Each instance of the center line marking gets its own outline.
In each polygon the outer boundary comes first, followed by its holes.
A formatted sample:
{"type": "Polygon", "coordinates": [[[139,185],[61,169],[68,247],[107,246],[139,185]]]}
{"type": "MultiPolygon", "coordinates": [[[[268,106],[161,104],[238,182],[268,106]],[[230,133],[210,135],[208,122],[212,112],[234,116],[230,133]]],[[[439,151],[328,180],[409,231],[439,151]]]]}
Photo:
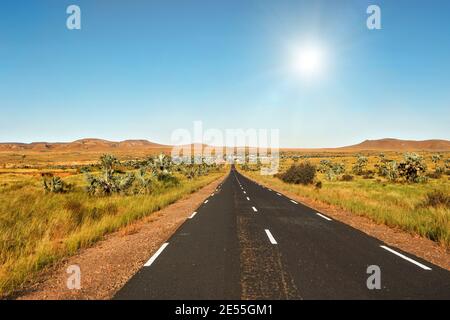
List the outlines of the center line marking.
{"type": "Polygon", "coordinates": [[[191,216],[190,215],[189,219],[192,219],[197,213],[198,212],[193,212],[191,216]]]}
{"type": "Polygon", "coordinates": [[[253,206],[252,208],[254,212],[255,212],[259,211],[253,206]]]}
{"type": "Polygon", "coordinates": [[[292,200],[289,201],[293,202],[291,203],[298,204],[296,201],[292,200]]]}
{"type": "Polygon", "coordinates": [[[249,201],[250,201],[250,198],[248,197],[245,198],[249,201]]]}
{"type": "Polygon", "coordinates": [[[386,246],[382,245],[380,247],[402,258],[416,265],[425,270],[432,270],[431,268],[424,265],[402,254],[386,246]]]}
{"type": "Polygon", "coordinates": [[[321,214],[317,212],[316,213],[317,215],[329,221],[332,221],[332,219],[321,214]]]}
{"type": "Polygon", "coordinates": [[[144,265],[145,267],[149,267],[157,258],[168,245],[170,243],[164,243],[158,250],[144,265]]]}
{"type": "Polygon", "coordinates": [[[205,204],[208,203],[209,200],[205,200],[204,202],[205,204]]]}
{"type": "Polygon", "coordinates": [[[244,194],[246,194],[246,191],[243,191],[244,194]]]}
{"type": "Polygon", "coordinates": [[[277,241],[276,241],[271,233],[268,229],[265,229],[265,231],[268,237],[270,242],[275,245],[277,244],[277,241]]]}

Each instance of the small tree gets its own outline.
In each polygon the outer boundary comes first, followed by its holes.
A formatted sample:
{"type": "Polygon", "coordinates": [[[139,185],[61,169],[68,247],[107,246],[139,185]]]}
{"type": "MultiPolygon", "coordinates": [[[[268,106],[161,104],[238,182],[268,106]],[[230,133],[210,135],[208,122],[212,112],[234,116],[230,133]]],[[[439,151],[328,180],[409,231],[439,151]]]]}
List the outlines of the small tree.
{"type": "Polygon", "coordinates": [[[432,156],[432,161],[434,164],[435,173],[439,175],[441,175],[444,170],[443,168],[439,166],[439,162],[441,161],[442,157],[443,156],[439,154],[435,154],[433,155],[432,156]]]}
{"type": "Polygon", "coordinates": [[[367,157],[359,155],[356,162],[352,169],[353,173],[357,175],[362,175],[368,163],[368,161],[367,157]]]}
{"type": "Polygon", "coordinates": [[[396,161],[393,160],[393,161],[386,162],[383,168],[383,176],[387,178],[388,180],[392,182],[397,180],[399,176],[398,166],[396,161]]]}
{"type": "Polygon", "coordinates": [[[404,155],[404,159],[398,166],[399,176],[404,178],[407,182],[414,183],[422,182],[426,181],[426,177],[424,175],[426,171],[427,167],[425,162],[424,162],[423,158],[415,153],[407,153],[404,155]]]}
{"type": "Polygon", "coordinates": [[[132,185],[135,179],[134,173],[121,174],[116,171],[115,167],[121,163],[112,155],[105,154],[101,156],[100,160],[101,176],[95,176],[88,173],[86,177],[88,184],[87,188],[87,192],[92,195],[97,194],[110,195],[114,193],[126,192],[132,185]]]}
{"type": "Polygon", "coordinates": [[[43,187],[46,193],[64,193],[68,191],[70,189],[70,185],[67,185],[61,178],[57,176],[53,176],[53,174],[42,174],[43,183],[43,187]]]}
{"type": "Polygon", "coordinates": [[[330,168],[332,164],[330,160],[323,159],[322,161],[321,159],[318,170],[321,173],[327,173],[330,168]]]}
{"type": "Polygon", "coordinates": [[[155,176],[153,172],[148,173],[147,169],[145,166],[141,166],[137,174],[136,175],[136,180],[134,189],[134,193],[137,194],[150,194],[153,190],[154,178],[155,176]]]}

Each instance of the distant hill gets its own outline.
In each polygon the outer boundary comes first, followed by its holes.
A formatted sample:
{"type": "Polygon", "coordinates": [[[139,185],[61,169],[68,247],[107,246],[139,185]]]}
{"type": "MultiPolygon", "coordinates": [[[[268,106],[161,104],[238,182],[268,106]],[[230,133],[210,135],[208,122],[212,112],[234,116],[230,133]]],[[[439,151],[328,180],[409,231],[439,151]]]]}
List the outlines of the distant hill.
{"type": "Polygon", "coordinates": [[[169,146],[163,145],[144,140],[127,140],[119,142],[116,142],[98,139],[83,139],[65,143],[58,143],[36,142],[27,144],[23,143],[0,143],[0,152],[10,151],[13,152],[56,152],[60,153],[69,152],[109,152],[118,151],[122,152],[129,151],[141,151],[157,149],[166,149],[171,147],[169,146]]]}
{"type": "Polygon", "coordinates": [[[386,139],[372,140],[366,140],[358,144],[340,148],[336,148],[339,150],[365,150],[388,151],[450,151],[450,140],[436,140],[438,139],[418,141],[412,140],[402,140],[390,138],[384,138],[386,139]]]}
{"type": "MultiPolygon", "coordinates": [[[[167,152],[171,150],[172,146],[159,144],[145,140],[128,140],[117,142],[99,139],[91,139],[83,139],[65,143],[58,142],[54,143],[43,142],[25,143],[0,143],[0,152],[5,153],[41,154],[52,153],[64,154],[67,153],[116,153],[133,155],[137,154],[163,152],[167,152]]],[[[358,144],[354,145],[336,148],[321,148],[315,149],[293,148],[284,148],[281,150],[304,151],[342,151],[346,152],[359,151],[417,151],[450,151],[450,140],[427,140],[421,141],[403,140],[387,138],[376,140],[366,140],[358,144]]]]}

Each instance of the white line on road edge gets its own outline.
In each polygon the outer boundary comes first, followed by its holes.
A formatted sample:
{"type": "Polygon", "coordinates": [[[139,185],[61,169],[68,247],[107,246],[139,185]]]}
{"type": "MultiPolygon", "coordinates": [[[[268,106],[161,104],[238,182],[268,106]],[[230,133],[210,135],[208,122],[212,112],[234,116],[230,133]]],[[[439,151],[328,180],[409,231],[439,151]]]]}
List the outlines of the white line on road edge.
{"type": "Polygon", "coordinates": [[[208,201],[209,200],[205,200],[204,203],[206,204],[208,201]]]}
{"type": "Polygon", "coordinates": [[[252,208],[254,212],[255,212],[259,211],[253,206],[252,208]]]}
{"type": "Polygon", "coordinates": [[[193,212],[191,216],[189,216],[189,219],[192,219],[197,213],[198,212],[193,212]]]}
{"type": "Polygon", "coordinates": [[[317,212],[316,213],[317,215],[329,221],[332,221],[332,219],[321,214],[317,212]]]}
{"type": "Polygon", "coordinates": [[[277,241],[274,238],[271,233],[268,229],[265,229],[265,231],[268,237],[270,242],[275,245],[276,243],[277,245],[277,241]]]}
{"type": "Polygon", "coordinates": [[[293,202],[291,203],[298,204],[296,201],[292,200],[289,201],[293,202]]]}
{"type": "Polygon", "coordinates": [[[269,188],[268,190],[271,191],[273,190],[269,188]]]}
{"type": "Polygon", "coordinates": [[[279,196],[281,196],[281,194],[279,193],[276,194],[279,196]]]}
{"type": "Polygon", "coordinates": [[[380,247],[402,258],[416,265],[425,270],[432,270],[432,269],[402,254],[386,246],[382,245],[380,247]]]}
{"type": "Polygon", "coordinates": [[[145,267],[149,267],[157,258],[167,246],[170,243],[164,243],[158,250],[144,265],[145,267]]]}
{"type": "Polygon", "coordinates": [[[249,201],[250,201],[250,198],[248,197],[245,198],[249,201]]]}

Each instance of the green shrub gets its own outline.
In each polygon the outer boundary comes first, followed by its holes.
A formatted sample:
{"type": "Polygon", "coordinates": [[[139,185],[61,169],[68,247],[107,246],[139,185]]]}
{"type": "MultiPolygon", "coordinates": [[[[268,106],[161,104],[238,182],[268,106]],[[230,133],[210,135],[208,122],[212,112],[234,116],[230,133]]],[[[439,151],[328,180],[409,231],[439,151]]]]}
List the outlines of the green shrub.
{"type": "Polygon", "coordinates": [[[357,160],[355,164],[352,169],[352,172],[357,175],[362,175],[368,163],[368,158],[364,156],[358,156],[357,160]]]}
{"type": "Polygon", "coordinates": [[[291,166],[288,170],[280,175],[281,180],[287,183],[298,184],[303,184],[305,185],[313,183],[316,173],[316,167],[308,162],[304,162],[297,165],[295,164],[291,166]]]}
{"type": "Polygon", "coordinates": [[[87,188],[87,192],[92,195],[98,194],[107,195],[111,195],[115,193],[119,193],[126,192],[132,186],[136,176],[132,173],[123,174],[123,171],[116,168],[120,163],[117,158],[112,155],[105,154],[101,156],[100,160],[101,176],[94,176],[90,174],[87,174],[86,177],[88,185],[87,188]]]}
{"type": "Polygon", "coordinates": [[[59,177],[52,174],[44,173],[46,174],[42,174],[43,184],[44,191],[47,193],[64,193],[70,190],[72,187],[71,185],[67,184],[59,177]]]}
{"type": "Polygon", "coordinates": [[[341,163],[335,163],[329,160],[321,160],[320,163],[318,171],[325,174],[327,180],[332,181],[336,180],[337,176],[341,174],[345,173],[345,164],[341,163]]]}
{"type": "Polygon", "coordinates": [[[399,172],[399,176],[404,178],[407,182],[414,183],[425,182],[426,180],[425,174],[427,167],[422,157],[414,153],[406,153],[404,156],[404,160],[399,164],[398,168],[399,172]]]}

